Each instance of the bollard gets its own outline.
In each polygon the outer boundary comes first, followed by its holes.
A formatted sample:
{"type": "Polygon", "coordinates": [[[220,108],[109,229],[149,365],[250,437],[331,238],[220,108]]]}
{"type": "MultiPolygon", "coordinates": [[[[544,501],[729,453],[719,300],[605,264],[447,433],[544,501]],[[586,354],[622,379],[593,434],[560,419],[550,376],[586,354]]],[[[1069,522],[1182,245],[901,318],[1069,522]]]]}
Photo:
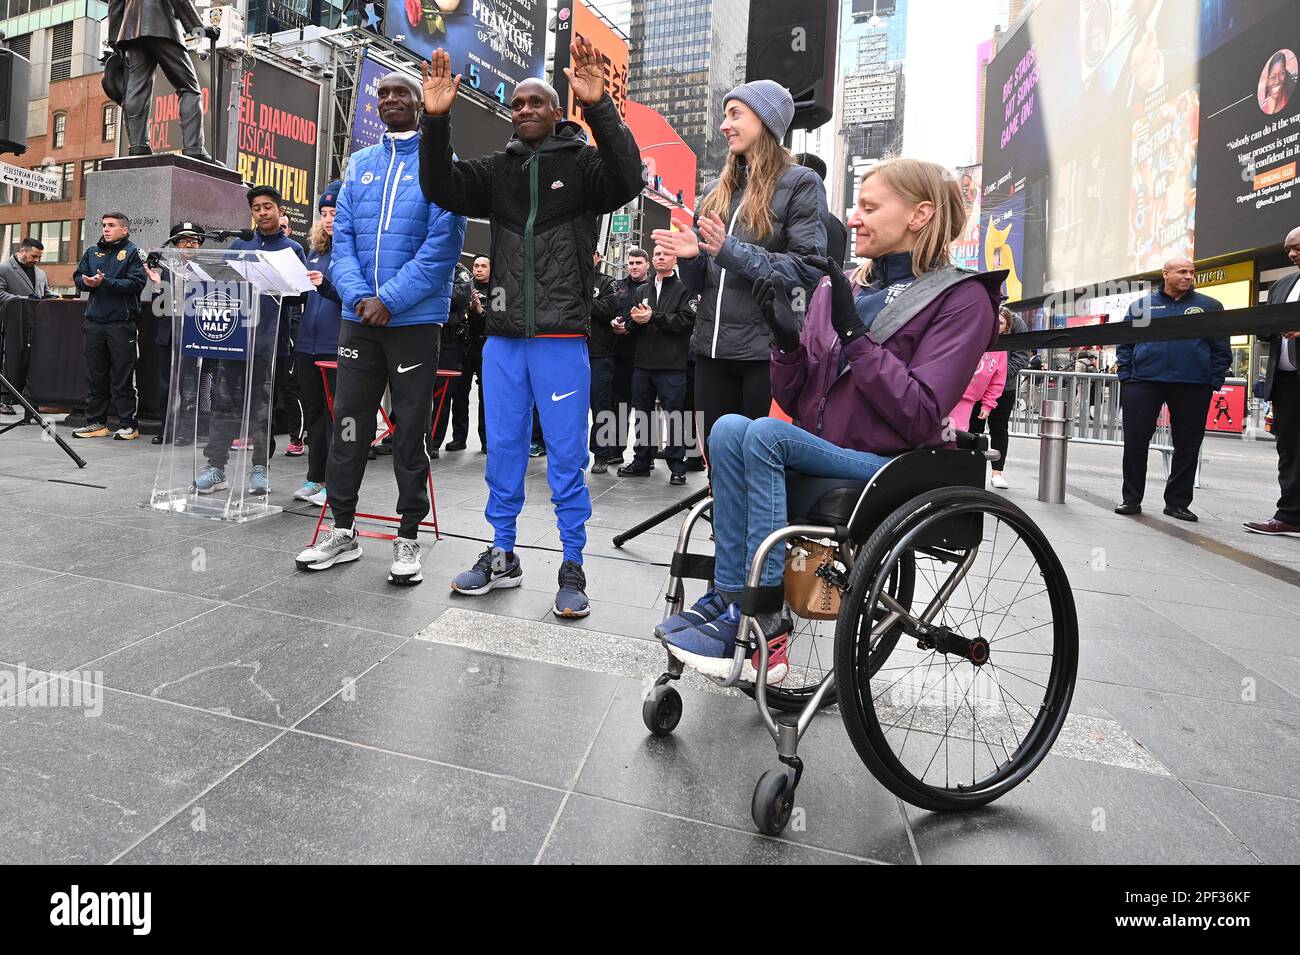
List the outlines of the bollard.
{"type": "Polygon", "coordinates": [[[1049,503],[1064,504],[1068,438],[1067,401],[1046,399],[1042,401],[1040,417],[1040,447],[1038,500],[1049,503]]]}

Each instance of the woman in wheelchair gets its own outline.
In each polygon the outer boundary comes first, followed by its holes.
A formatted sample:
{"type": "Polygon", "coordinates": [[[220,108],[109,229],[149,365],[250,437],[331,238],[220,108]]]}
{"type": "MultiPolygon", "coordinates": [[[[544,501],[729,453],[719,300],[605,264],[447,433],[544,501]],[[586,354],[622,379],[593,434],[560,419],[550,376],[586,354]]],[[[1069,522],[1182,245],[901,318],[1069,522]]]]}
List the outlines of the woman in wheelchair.
{"type": "MultiPolygon", "coordinates": [[[[868,480],[894,456],[915,448],[952,447],[956,435],[949,420],[985,350],[998,338],[997,302],[1004,273],[975,274],[951,267],[947,250],[965,226],[966,210],[956,177],[938,164],[903,158],[882,162],[866,173],[849,227],[856,230],[856,254],[867,261],[850,275],[831,259],[806,260],[828,276],[817,285],[800,331],[798,310],[806,292],[784,288],[779,277],[755,283],[754,295],[772,337],[772,385],[774,397],[796,423],[765,416],[756,420],[733,414],[722,417],[712,429],[708,447],[712,475],[715,578],[713,587],[689,609],[664,620],[655,631],[676,658],[709,676],[724,677],[730,671],[741,614],[739,606],[750,562],[765,537],[787,525],[786,469],[812,476],[868,480]]],[[[768,683],[780,683],[788,669],[785,651],[792,624],[780,611],[756,616],[769,645],[768,683]]],[[[762,603],[779,607],[784,567],[783,549],[773,549],[761,571],[762,603]]],[[[750,680],[759,655],[755,654],[746,670],[750,680]]]]}

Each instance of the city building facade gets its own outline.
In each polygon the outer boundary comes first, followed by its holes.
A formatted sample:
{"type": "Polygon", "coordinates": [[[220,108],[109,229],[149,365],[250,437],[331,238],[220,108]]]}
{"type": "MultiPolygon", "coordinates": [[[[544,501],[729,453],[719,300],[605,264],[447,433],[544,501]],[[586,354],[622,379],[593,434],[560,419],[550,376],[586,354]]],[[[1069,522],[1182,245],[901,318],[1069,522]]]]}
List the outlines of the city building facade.
{"type": "Polygon", "coordinates": [[[37,238],[46,246],[42,264],[55,291],[73,291],[72,273],[89,233],[91,242],[97,238],[99,223],[85,224],[86,179],[104,159],[117,155],[121,111],[101,90],[99,57],[107,5],[96,0],[50,4],[37,0],[0,0],[0,30],[6,34],[5,44],[31,61],[26,153],[20,156],[5,155],[5,163],[44,171],[59,180],[59,192],[53,196],[0,185],[0,256],[9,257],[26,235],[37,238]]]}
{"type": "Polygon", "coordinates": [[[629,96],[661,113],[688,144],[699,159],[698,176],[701,185],[718,175],[726,158],[726,142],[718,131],[722,121],[724,97],[742,77],[748,31],[749,0],[629,0],[626,13],[630,40],[629,96]]]}

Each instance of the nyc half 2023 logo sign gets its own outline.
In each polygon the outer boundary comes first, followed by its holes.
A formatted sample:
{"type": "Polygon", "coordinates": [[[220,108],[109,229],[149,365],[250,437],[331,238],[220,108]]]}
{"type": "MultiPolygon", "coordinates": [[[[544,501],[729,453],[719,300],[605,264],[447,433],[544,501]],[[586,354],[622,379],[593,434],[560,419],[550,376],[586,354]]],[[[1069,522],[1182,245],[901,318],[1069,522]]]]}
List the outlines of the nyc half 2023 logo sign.
{"type": "Polygon", "coordinates": [[[233,282],[210,281],[190,283],[187,287],[183,313],[182,356],[188,356],[245,360],[247,356],[248,334],[252,302],[246,284],[233,282]]]}

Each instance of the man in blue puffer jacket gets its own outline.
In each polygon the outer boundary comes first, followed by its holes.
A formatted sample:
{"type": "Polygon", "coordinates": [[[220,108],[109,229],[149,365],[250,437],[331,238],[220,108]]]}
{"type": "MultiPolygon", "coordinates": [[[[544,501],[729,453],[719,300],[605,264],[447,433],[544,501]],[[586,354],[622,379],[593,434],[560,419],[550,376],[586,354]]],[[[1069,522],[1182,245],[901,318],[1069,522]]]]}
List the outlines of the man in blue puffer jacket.
{"type": "Polygon", "coordinates": [[[326,484],[334,529],[314,546],[296,556],[299,569],[320,570],[361,557],[354,521],[359,490],[375,430],[375,416],[386,386],[390,389],[394,424],[393,465],[398,488],[397,510],[401,520],[388,580],[401,585],[422,582],[418,528],[429,511],[427,484],[430,463],[428,445],[441,330],[449,315],[454,269],[462,249],[467,220],[427,200],[421,190],[418,119],[421,90],[415,79],[395,71],[381,79],[377,92],[378,113],[388,130],[379,143],[352,154],[336,203],[331,276],[343,303],[334,412],[335,430],[326,469],[326,484]]]}
{"type": "MultiPolygon", "coordinates": [[[[1139,514],[1145,486],[1149,442],[1154,435],[1161,405],[1168,405],[1174,456],[1165,490],[1164,514],[1193,523],[1198,517],[1189,510],[1211,394],[1223,385],[1232,357],[1228,338],[1146,342],[1121,345],[1116,350],[1117,373],[1120,381],[1124,439],[1122,503],[1114,509],[1119,515],[1139,514]]],[[[1193,262],[1181,256],[1164,263],[1161,287],[1130,305],[1128,320],[1223,310],[1221,302],[1194,290],[1195,270],[1193,262]]]]}

